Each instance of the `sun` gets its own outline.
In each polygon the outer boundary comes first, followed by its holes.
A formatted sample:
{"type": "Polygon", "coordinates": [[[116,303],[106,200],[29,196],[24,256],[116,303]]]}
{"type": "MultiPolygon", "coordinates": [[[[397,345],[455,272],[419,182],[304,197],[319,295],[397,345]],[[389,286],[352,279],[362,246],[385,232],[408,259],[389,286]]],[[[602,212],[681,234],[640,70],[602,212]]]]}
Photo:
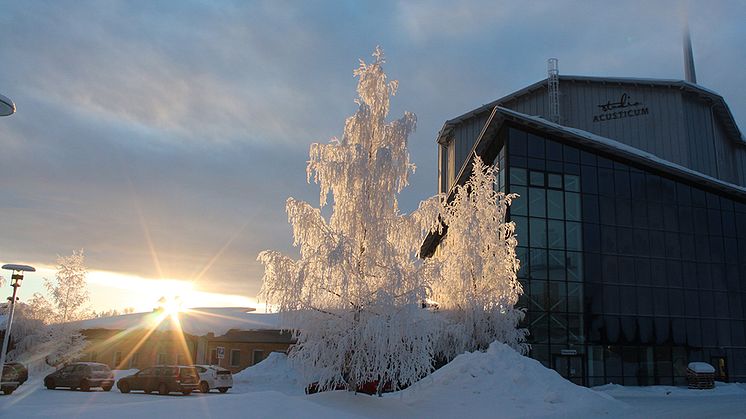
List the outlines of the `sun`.
{"type": "Polygon", "coordinates": [[[161,297],[158,302],[160,308],[165,316],[169,316],[173,317],[178,315],[178,313],[185,311],[180,297],[176,296],[171,298],[161,297]]]}

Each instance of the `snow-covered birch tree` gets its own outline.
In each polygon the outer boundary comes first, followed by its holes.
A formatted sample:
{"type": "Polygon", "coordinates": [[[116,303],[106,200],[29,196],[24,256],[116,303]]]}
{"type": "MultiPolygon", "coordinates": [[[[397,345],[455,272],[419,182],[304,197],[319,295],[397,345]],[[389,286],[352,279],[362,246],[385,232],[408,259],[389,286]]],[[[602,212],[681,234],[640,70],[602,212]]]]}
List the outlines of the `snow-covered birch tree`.
{"type": "Polygon", "coordinates": [[[424,233],[436,219],[438,200],[425,201],[412,215],[402,215],[398,209],[397,196],[408,183],[408,176],[414,169],[407,150],[408,135],[415,129],[416,116],[407,112],[398,120],[386,122],[391,97],[397,90],[397,81],[388,81],[382,67],[384,60],[381,48],[375,48],[373,64],[362,62],[354,73],[358,80],[357,112],[346,120],[342,139],[333,138],[328,144],[311,144],[307,169],[308,180],[320,185],[319,208],[292,198],[287,200],[286,208],[294,237],[294,245],[299,247],[300,259],[296,260],[275,251],[264,251],[257,258],[266,266],[261,297],[279,309],[286,327],[294,331],[298,339],[289,356],[323,389],[344,385],[351,391],[364,383],[378,381],[380,391],[385,383],[396,387],[409,385],[431,371],[433,352],[432,327],[420,306],[427,295],[427,265],[419,262],[416,255],[424,233]],[[331,205],[331,215],[327,218],[320,211],[326,205],[331,205]]]}
{"type": "Polygon", "coordinates": [[[440,268],[439,280],[433,282],[432,297],[438,304],[444,323],[438,346],[438,353],[448,359],[466,351],[486,350],[493,341],[503,342],[524,353],[527,348],[525,341],[527,330],[516,328],[525,313],[514,306],[523,291],[516,275],[519,268],[515,250],[517,242],[514,232],[514,223],[506,221],[506,211],[515,195],[495,191],[496,167],[486,166],[478,156],[474,161],[472,175],[464,185],[456,186],[454,198],[443,206],[441,218],[447,227],[447,232],[435,258],[440,268]]]}
{"type": "Polygon", "coordinates": [[[67,323],[50,323],[56,316],[50,315],[47,307],[39,305],[44,303],[37,299],[33,299],[28,303],[17,303],[11,338],[13,342],[12,350],[8,352],[8,359],[24,363],[32,373],[39,372],[58,365],[75,360],[82,353],[86,344],[84,336],[73,326],[67,323]]]}
{"type": "Polygon", "coordinates": [[[57,270],[55,280],[45,279],[44,285],[51,297],[52,305],[56,316],[55,323],[61,323],[83,319],[89,316],[89,311],[84,305],[89,299],[89,293],[87,287],[87,269],[85,265],[85,257],[83,249],[73,251],[71,256],[59,256],[57,260],[57,270]]]}
{"type": "Polygon", "coordinates": [[[57,271],[54,280],[45,279],[44,284],[49,294],[50,298],[36,292],[26,304],[18,304],[12,331],[13,348],[9,353],[9,358],[28,364],[30,369],[37,371],[71,361],[78,357],[85,346],[85,338],[71,322],[89,317],[90,311],[84,305],[89,299],[86,277],[87,272],[83,250],[82,249],[67,257],[59,256],[57,260],[57,271]]]}

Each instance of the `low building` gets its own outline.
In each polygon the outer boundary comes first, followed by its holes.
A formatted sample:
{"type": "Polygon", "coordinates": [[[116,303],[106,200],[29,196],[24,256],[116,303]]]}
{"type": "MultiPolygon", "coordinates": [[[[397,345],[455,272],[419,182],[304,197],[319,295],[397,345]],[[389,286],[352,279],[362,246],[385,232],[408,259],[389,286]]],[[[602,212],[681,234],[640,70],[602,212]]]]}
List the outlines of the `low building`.
{"type": "Polygon", "coordinates": [[[288,348],[294,343],[291,333],[286,331],[272,330],[244,330],[232,329],[219,337],[212,333],[197,338],[198,346],[197,355],[198,363],[207,363],[217,365],[230,370],[235,373],[260,362],[272,352],[287,352],[288,348]],[[218,353],[223,353],[223,358],[219,358],[218,353]]]}
{"type": "Polygon", "coordinates": [[[87,348],[79,360],[105,363],[113,369],[140,369],[160,364],[215,364],[237,372],[262,360],[272,351],[286,352],[294,342],[290,332],[279,330],[277,314],[256,313],[247,308],[195,308],[177,313],[167,313],[158,310],[148,313],[139,313],[80,321],[76,323],[86,338],[87,348]]]}

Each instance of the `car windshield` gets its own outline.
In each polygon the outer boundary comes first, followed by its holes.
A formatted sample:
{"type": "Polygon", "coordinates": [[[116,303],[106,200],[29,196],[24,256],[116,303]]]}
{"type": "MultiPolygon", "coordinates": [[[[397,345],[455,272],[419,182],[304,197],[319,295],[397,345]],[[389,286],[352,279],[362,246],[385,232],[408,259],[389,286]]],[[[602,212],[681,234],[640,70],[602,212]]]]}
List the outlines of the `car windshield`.
{"type": "Polygon", "coordinates": [[[92,371],[97,372],[109,372],[109,370],[108,366],[104,365],[93,365],[90,367],[92,371]]]}

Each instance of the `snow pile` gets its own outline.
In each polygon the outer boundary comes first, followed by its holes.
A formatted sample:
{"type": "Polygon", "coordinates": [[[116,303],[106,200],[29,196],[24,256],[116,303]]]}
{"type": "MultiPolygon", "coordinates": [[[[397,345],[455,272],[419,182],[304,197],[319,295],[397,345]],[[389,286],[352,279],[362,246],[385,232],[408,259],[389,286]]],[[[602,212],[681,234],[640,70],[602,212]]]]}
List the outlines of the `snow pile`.
{"type": "Polygon", "coordinates": [[[618,413],[620,409],[626,409],[626,405],[608,396],[574,384],[564,379],[555,371],[545,367],[537,361],[523,356],[504,344],[496,342],[491,344],[487,351],[461,354],[445,366],[401,393],[406,404],[433,412],[440,417],[461,417],[467,411],[470,417],[545,417],[549,416],[594,417],[618,413]]]}
{"type": "Polygon", "coordinates": [[[137,369],[128,369],[126,370],[112,370],[115,380],[117,381],[121,378],[129,376],[139,372],[139,370],[137,369]]]}
{"type": "Polygon", "coordinates": [[[294,369],[288,361],[286,354],[279,352],[272,352],[268,357],[259,363],[240,372],[233,375],[234,387],[236,392],[266,391],[271,390],[290,395],[297,395],[304,394],[305,384],[299,372],[294,369]]]}

